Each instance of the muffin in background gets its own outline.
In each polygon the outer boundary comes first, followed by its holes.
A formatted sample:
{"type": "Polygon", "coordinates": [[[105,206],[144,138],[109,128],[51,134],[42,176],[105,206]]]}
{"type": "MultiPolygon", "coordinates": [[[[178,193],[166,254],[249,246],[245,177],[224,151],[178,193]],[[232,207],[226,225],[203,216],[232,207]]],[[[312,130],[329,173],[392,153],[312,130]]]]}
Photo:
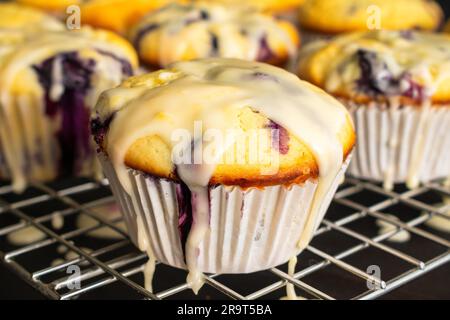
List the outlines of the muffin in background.
{"type": "Polygon", "coordinates": [[[195,4],[183,5],[170,5],[148,15],[139,21],[130,31],[130,40],[135,46],[141,59],[150,66],[166,66],[173,62],[212,57],[233,58],[265,62],[276,65],[283,65],[296,54],[300,41],[296,28],[290,22],[283,20],[278,20],[269,15],[254,10],[240,7],[232,8],[217,4],[212,4],[205,2],[200,2],[195,4]]]}
{"type": "Polygon", "coordinates": [[[44,0],[46,1],[40,0],[16,0],[16,2],[22,4],[32,6],[49,12],[58,14],[63,13],[65,12],[66,8],[70,6],[71,5],[79,5],[86,1],[87,0],[44,0]]]}
{"type": "Polygon", "coordinates": [[[299,71],[300,76],[324,89],[343,101],[352,113],[359,139],[349,173],[358,177],[384,182],[385,188],[392,189],[394,183],[406,183],[411,188],[438,178],[447,178],[450,174],[450,84],[450,35],[408,31],[373,31],[343,35],[327,41],[319,41],[306,46],[300,54],[299,71]]]}
{"type": "Polygon", "coordinates": [[[4,31],[9,30],[27,30],[31,31],[48,30],[63,30],[64,26],[60,21],[44,12],[34,8],[14,3],[0,3],[0,30],[4,31]]]}
{"type": "Polygon", "coordinates": [[[90,0],[92,1],[87,1],[81,6],[82,22],[89,25],[100,28],[108,29],[119,33],[125,35],[130,27],[132,25],[145,15],[152,11],[160,8],[168,4],[178,2],[184,2],[188,0],[102,0],[90,0]]]}
{"type": "MultiPolygon", "coordinates": [[[[209,0],[209,2],[215,3],[219,3],[223,4],[227,6],[240,6],[244,5],[250,7],[266,12],[274,14],[283,14],[290,13],[298,9],[306,0],[249,0],[245,1],[235,0],[209,0]]],[[[205,1],[203,0],[197,0],[200,1],[205,1]]]]}
{"type": "Polygon", "coordinates": [[[137,66],[137,56],[131,45],[124,39],[110,32],[86,28],[76,31],[41,31],[37,32],[16,30],[5,32],[0,31],[0,118],[0,177],[12,179],[14,191],[22,191],[30,180],[37,181],[48,181],[60,176],[71,175],[92,175],[101,173],[95,159],[95,147],[89,135],[89,119],[91,110],[101,92],[117,85],[125,78],[131,75],[137,66]]]}
{"type": "Polygon", "coordinates": [[[436,1],[431,0],[314,0],[306,0],[299,10],[299,21],[302,28],[302,34],[305,43],[318,39],[329,38],[342,33],[362,31],[372,31],[377,29],[388,30],[436,30],[442,23],[444,16],[443,12],[440,6],[436,1]]]}
{"type": "Polygon", "coordinates": [[[202,286],[202,273],[247,273],[265,269],[284,263],[305,248],[323,217],[348,163],[355,140],[354,131],[350,116],[344,106],[324,92],[286,71],[266,64],[232,59],[208,59],[175,63],[167,69],[127,79],[121,86],[103,93],[96,107],[96,115],[92,120],[92,131],[99,146],[99,156],[116,198],[122,209],[131,239],[143,251],[147,252],[150,259],[146,269],[151,279],[154,260],[173,266],[189,270],[188,282],[195,292],[202,286]],[[179,161],[179,154],[188,155],[187,161],[179,161]],[[232,140],[227,140],[230,129],[235,134],[232,140]],[[255,144],[251,137],[259,137],[255,144]]]}

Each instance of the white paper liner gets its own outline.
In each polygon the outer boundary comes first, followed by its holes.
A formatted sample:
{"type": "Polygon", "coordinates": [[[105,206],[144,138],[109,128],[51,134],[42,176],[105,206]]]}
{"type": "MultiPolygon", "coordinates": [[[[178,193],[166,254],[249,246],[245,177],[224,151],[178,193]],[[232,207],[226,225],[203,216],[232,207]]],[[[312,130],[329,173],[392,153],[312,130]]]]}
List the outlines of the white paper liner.
{"type": "MultiPolygon", "coordinates": [[[[6,152],[3,146],[7,141],[12,142],[17,150],[14,150],[11,155],[18,164],[21,164],[20,172],[26,180],[48,180],[56,177],[58,170],[58,160],[59,154],[56,148],[58,144],[53,132],[55,124],[43,114],[43,108],[42,104],[35,105],[27,104],[16,104],[16,117],[13,123],[9,123],[8,130],[3,131],[0,137],[0,152],[2,160],[0,160],[0,173],[2,177],[13,178],[11,167],[6,158],[6,152]],[[17,130],[10,129],[17,128],[17,130]]],[[[3,118],[2,121],[7,121],[3,118]]]]}
{"type": "MultiPolygon", "coordinates": [[[[218,186],[210,189],[210,227],[199,247],[199,254],[197,264],[200,271],[207,273],[248,273],[266,269],[285,263],[297,252],[297,245],[304,229],[306,220],[317,185],[315,182],[309,181],[302,185],[296,185],[289,189],[282,186],[267,187],[262,190],[254,189],[244,191],[238,187],[218,186]]],[[[186,269],[182,246],[178,229],[178,205],[176,191],[176,183],[163,179],[150,177],[133,170],[128,170],[133,186],[133,196],[128,195],[121,185],[111,164],[104,156],[99,156],[106,176],[110,182],[112,190],[122,210],[131,239],[138,246],[139,242],[138,235],[137,216],[141,217],[153,252],[157,260],[171,266],[186,269]]],[[[329,191],[318,215],[315,219],[315,230],[317,229],[326,212],[339,184],[342,180],[350,158],[349,156],[329,191]]]]}
{"type": "Polygon", "coordinates": [[[7,168],[6,160],[4,157],[4,153],[3,155],[1,143],[0,141],[0,179],[8,179],[9,177],[9,171],[7,168]]]}
{"type": "MultiPolygon", "coordinates": [[[[13,157],[19,157],[18,161],[22,162],[22,168],[21,173],[26,181],[50,181],[55,179],[59,174],[59,168],[61,152],[56,136],[60,122],[58,119],[54,119],[42,113],[41,106],[37,106],[17,113],[17,122],[23,124],[20,132],[5,132],[3,136],[0,136],[0,179],[9,179],[14,178],[6,158],[5,151],[2,146],[2,139],[14,141],[12,135],[17,135],[20,142],[16,147],[20,150],[20,153],[14,153],[13,157]]],[[[94,141],[91,141],[91,153],[83,159],[77,176],[94,176],[99,170],[99,166],[95,152],[96,147],[94,141]]]]}
{"type": "Polygon", "coordinates": [[[354,176],[376,181],[385,181],[388,174],[394,183],[402,183],[407,181],[415,143],[423,136],[425,146],[417,172],[417,177],[422,184],[434,179],[450,176],[450,106],[441,106],[431,107],[427,114],[426,125],[421,129],[418,124],[423,108],[415,106],[404,106],[395,108],[393,112],[390,107],[373,104],[367,105],[358,105],[345,102],[349,107],[354,120],[358,140],[353,160],[349,168],[349,173],[354,176]]]}

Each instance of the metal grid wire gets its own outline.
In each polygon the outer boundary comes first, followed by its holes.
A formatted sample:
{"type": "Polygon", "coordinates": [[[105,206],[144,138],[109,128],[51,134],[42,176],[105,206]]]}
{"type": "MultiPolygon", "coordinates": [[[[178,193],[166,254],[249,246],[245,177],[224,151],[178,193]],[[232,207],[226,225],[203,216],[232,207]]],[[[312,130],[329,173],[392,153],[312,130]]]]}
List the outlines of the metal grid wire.
{"type": "Polygon", "coordinates": [[[348,177],[336,194],[328,213],[310,245],[298,258],[299,263],[293,277],[288,274],[286,265],[249,275],[207,275],[205,287],[195,296],[185,283],[186,272],[158,264],[154,279],[154,295],[144,289],[142,272],[147,258],[132,245],[126,234],[120,226],[121,218],[103,218],[96,213],[98,206],[114,204],[107,181],[97,182],[85,179],[79,179],[47,184],[33,184],[23,195],[14,194],[8,184],[0,184],[0,260],[22,278],[49,298],[58,299],[128,298],[133,299],[278,299],[284,296],[287,283],[292,283],[300,296],[311,299],[371,299],[376,298],[450,261],[450,245],[449,236],[427,226],[427,221],[436,216],[448,219],[447,213],[450,209],[450,205],[443,205],[443,197],[450,197],[450,188],[444,186],[442,181],[433,182],[412,191],[400,186],[390,193],[376,184],[348,177]],[[30,228],[41,233],[32,243],[15,244],[10,241],[14,234],[30,228]],[[68,285],[71,280],[68,267],[76,265],[81,271],[81,288],[69,290],[68,285]],[[101,230],[109,230],[117,235],[113,238],[98,238],[96,233],[101,230]],[[375,277],[367,272],[369,265],[376,265],[381,271],[381,278],[375,277]],[[409,241],[402,243],[392,241],[400,233],[410,236],[409,241]],[[90,220],[90,224],[81,227],[76,221],[82,217],[90,220]],[[64,219],[64,225],[56,228],[53,222],[56,217],[64,219]],[[390,227],[381,232],[377,225],[381,220],[390,227]]]}

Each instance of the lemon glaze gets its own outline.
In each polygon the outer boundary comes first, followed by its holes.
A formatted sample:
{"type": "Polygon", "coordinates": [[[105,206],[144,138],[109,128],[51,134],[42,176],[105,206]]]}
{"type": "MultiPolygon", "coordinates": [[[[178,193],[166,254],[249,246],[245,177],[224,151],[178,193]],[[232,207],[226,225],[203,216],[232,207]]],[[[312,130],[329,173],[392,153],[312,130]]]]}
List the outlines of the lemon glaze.
{"type": "Polygon", "coordinates": [[[295,57],[299,43],[299,34],[291,23],[251,9],[239,6],[231,7],[214,3],[200,2],[191,4],[173,4],[151,13],[140,20],[130,31],[130,37],[144,61],[152,65],[168,66],[172,62],[212,57],[233,58],[281,64],[285,61],[295,57]]]}
{"type": "MultiPolygon", "coordinates": [[[[51,58],[55,58],[52,71],[53,80],[49,89],[49,97],[52,102],[57,101],[65,91],[64,78],[62,71],[62,60],[56,56],[70,52],[76,52],[81,59],[94,60],[96,64],[90,79],[91,86],[83,99],[86,106],[93,106],[101,92],[120,83],[123,77],[121,64],[109,53],[113,53],[124,60],[130,60],[132,65],[136,68],[137,60],[131,47],[126,41],[108,32],[95,30],[87,28],[77,31],[50,31],[40,34],[30,32],[10,31],[0,32],[0,36],[5,35],[9,40],[0,41],[4,53],[0,55],[0,120],[2,124],[0,128],[0,143],[8,170],[13,182],[14,191],[23,191],[29,179],[26,168],[28,160],[25,153],[32,155],[43,153],[42,166],[34,166],[30,175],[37,180],[49,180],[55,178],[55,170],[58,166],[54,159],[56,151],[52,146],[52,131],[58,130],[57,124],[53,123],[45,116],[46,104],[43,88],[36,70],[41,63],[51,58]],[[31,122],[24,123],[23,117],[29,118],[31,122]],[[46,147],[42,148],[37,139],[46,147]]],[[[93,163],[85,163],[79,172],[92,171],[93,163]]],[[[95,171],[100,174],[99,166],[95,171]]]]}
{"type": "MultiPolygon", "coordinates": [[[[398,135],[399,122],[397,111],[402,107],[411,105],[421,111],[417,121],[418,130],[423,133],[418,135],[412,150],[406,180],[407,186],[412,189],[420,184],[420,169],[424,161],[425,149],[424,134],[429,128],[430,112],[435,108],[447,108],[450,100],[450,39],[449,35],[412,31],[382,31],[361,32],[340,36],[328,41],[322,41],[309,45],[300,53],[299,74],[342,100],[352,108],[358,108],[358,104],[381,102],[382,107],[387,107],[393,122],[394,132],[388,140],[391,155],[399,147],[400,139],[398,135]]],[[[393,188],[395,173],[395,159],[391,156],[384,175],[384,187],[389,190],[393,188]]]]}
{"type": "MultiPolygon", "coordinates": [[[[342,165],[344,160],[342,145],[338,138],[339,130],[346,124],[348,113],[344,106],[321,90],[281,69],[264,64],[231,59],[208,59],[204,60],[174,63],[169,70],[159,73],[162,78],[176,78],[168,83],[149,90],[145,85],[128,88],[120,87],[103,92],[96,109],[97,113],[103,121],[114,114],[105,140],[106,144],[105,149],[123,187],[132,198],[133,193],[124,159],[127,151],[137,139],[157,134],[174,148],[174,142],[171,137],[174,130],[182,128],[192,133],[194,121],[201,120],[205,129],[226,130],[230,125],[230,111],[249,106],[265,115],[291,132],[309,146],[315,156],[319,169],[318,187],[307,220],[304,234],[298,239],[298,248],[304,249],[311,238],[315,226],[312,218],[319,212],[325,196],[342,165]],[[162,113],[177,116],[169,118],[173,121],[165,121],[158,117],[162,113]],[[259,74],[265,77],[254,77],[259,74]]],[[[193,223],[186,245],[186,260],[189,271],[188,282],[196,293],[203,284],[203,276],[196,264],[196,251],[208,228],[209,214],[208,185],[216,163],[195,165],[183,164],[177,166],[177,174],[190,190],[195,201],[193,205],[193,223]]],[[[223,145],[213,145],[219,154],[225,151],[223,145]]],[[[192,149],[190,140],[183,148],[187,150],[192,149]]],[[[142,250],[147,251],[142,245],[142,250]]]]}

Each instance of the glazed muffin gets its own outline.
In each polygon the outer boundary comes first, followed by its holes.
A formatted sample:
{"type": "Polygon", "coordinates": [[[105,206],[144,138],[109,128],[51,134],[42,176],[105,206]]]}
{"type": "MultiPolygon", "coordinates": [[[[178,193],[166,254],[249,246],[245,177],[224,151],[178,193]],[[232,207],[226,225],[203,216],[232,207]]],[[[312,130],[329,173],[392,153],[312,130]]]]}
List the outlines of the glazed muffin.
{"type": "Polygon", "coordinates": [[[27,32],[0,32],[1,43],[0,68],[0,151],[2,157],[1,174],[3,178],[12,178],[15,191],[22,191],[29,180],[46,181],[65,175],[91,175],[95,173],[95,150],[89,134],[89,118],[91,110],[101,92],[117,85],[126,77],[130,76],[137,65],[137,59],[134,49],[127,41],[110,32],[88,29],[83,29],[78,31],[44,32],[37,33],[27,32]]]}
{"type": "Polygon", "coordinates": [[[315,39],[330,37],[342,33],[360,31],[367,31],[379,29],[388,30],[435,30],[440,26],[444,16],[442,10],[437,2],[426,0],[397,0],[393,1],[387,0],[306,0],[300,9],[299,20],[302,27],[302,34],[305,39],[305,43],[315,39]]]}
{"type": "Polygon", "coordinates": [[[305,79],[323,88],[343,101],[352,112],[360,140],[349,172],[356,176],[383,182],[386,188],[391,189],[394,183],[406,182],[411,189],[433,179],[450,176],[450,133],[448,129],[450,124],[450,35],[406,31],[374,31],[341,36],[329,41],[323,41],[310,44],[300,55],[299,74],[305,79]]]}
{"type": "Polygon", "coordinates": [[[34,31],[43,30],[63,30],[64,27],[62,23],[55,18],[39,10],[25,6],[12,3],[0,3],[0,29],[4,31],[7,30],[36,30],[34,31]]]}
{"type": "Polygon", "coordinates": [[[202,284],[202,273],[246,273],[266,269],[285,262],[305,248],[323,217],[346,167],[355,139],[351,118],[344,106],[317,88],[286,71],[266,64],[232,59],[206,59],[173,64],[167,69],[128,79],[117,88],[109,90],[102,94],[96,107],[97,114],[92,121],[92,131],[99,146],[100,158],[114,194],[122,208],[131,238],[151,258],[147,270],[153,270],[152,265],[155,259],[172,266],[189,270],[188,282],[196,292],[202,284]]]}
{"type": "Polygon", "coordinates": [[[138,22],[130,31],[130,39],[134,44],[142,60],[150,66],[165,66],[173,62],[212,57],[233,58],[265,62],[277,65],[285,64],[290,57],[294,56],[299,45],[299,37],[295,27],[289,22],[282,20],[277,20],[270,16],[251,9],[235,8],[226,7],[222,5],[200,2],[195,4],[183,5],[170,5],[148,15],[138,22]]]}

